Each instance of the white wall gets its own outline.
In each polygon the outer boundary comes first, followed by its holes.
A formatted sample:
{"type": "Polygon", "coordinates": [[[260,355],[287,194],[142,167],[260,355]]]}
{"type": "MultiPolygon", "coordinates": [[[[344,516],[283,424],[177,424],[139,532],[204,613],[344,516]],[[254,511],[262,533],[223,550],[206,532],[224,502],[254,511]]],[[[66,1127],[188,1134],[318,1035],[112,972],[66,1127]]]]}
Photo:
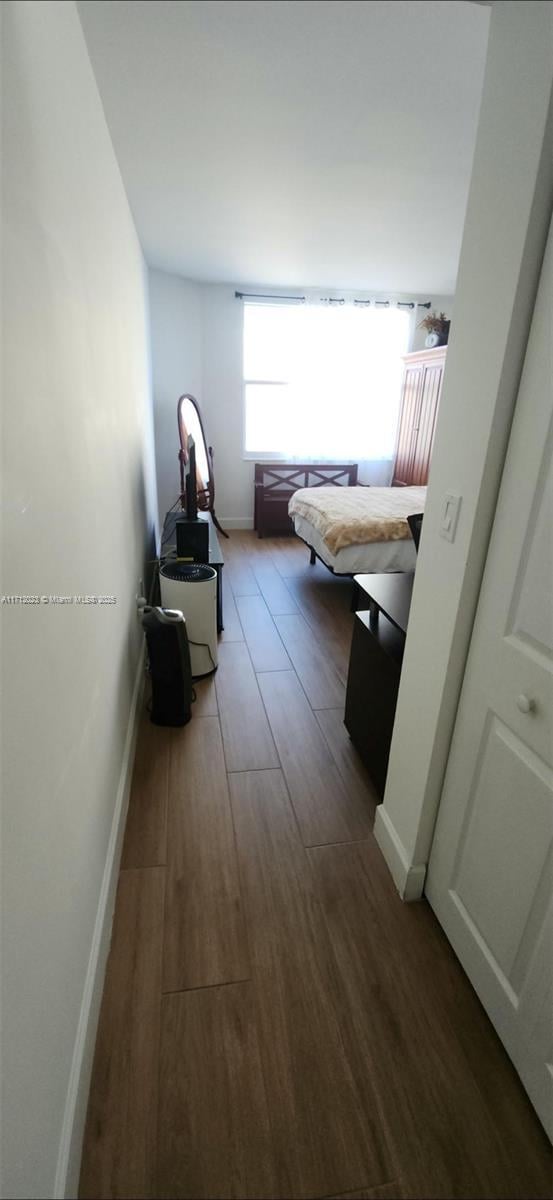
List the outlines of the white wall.
{"type": "Polygon", "coordinates": [[[179,396],[185,392],[190,392],[198,398],[202,388],[201,287],[177,276],[150,269],[149,277],[155,430],[156,467],[160,524],[180,492],[180,478],[178,458],[177,403],[179,396]]]}
{"type": "Polygon", "coordinates": [[[3,465],[2,593],[24,595],[115,594],[116,606],[2,606],[3,741],[2,1196],[49,1197],[76,1192],[83,1117],[109,928],[112,893],[109,853],[116,857],[133,730],[133,707],[140,679],[142,636],[136,619],[135,595],[154,536],[155,500],[146,295],[144,265],[106,125],[74,3],[27,0],[3,5],[4,136],[3,465]]]}
{"type": "Polygon", "coordinates": [[[553,201],[553,174],[551,101],[553,72],[553,4],[515,0],[493,5],[482,104],[458,278],[453,325],[436,436],[384,802],[376,817],[375,832],[402,893],[413,899],[421,893],[482,572],[553,201]],[[445,494],[448,489],[462,496],[462,511],[454,544],[438,535],[445,494]]]}
{"type": "MultiPolygon", "coordinates": [[[[242,366],[243,305],[235,297],[235,290],[259,292],[265,290],[262,285],[194,284],[177,276],[151,269],[150,277],[157,469],[160,521],[178,493],[176,401],[181,392],[191,391],[199,401],[205,421],[206,435],[215,452],[216,511],[224,525],[242,528],[253,525],[253,487],[254,463],[243,458],[243,385],[242,366]]],[[[392,463],[369,464],[359,473],[362,482],[386,485],[390,482],[392,463]]],[[[452,314],[453,297],[432,296],[433,307],[452,314]]],[[[425,331],[418,329],[413,320],[410,349],[419,349],[424,345],[425,331]]],[[[418,320],[422,319],[426,310],[419,310],[418,320]]]]}
{"type": "Polygon", "coordinates": [[[235,288],[227,285],[203,285],[201,290],[203,370],[202,404],[205,411],[207,435],[214,450],[215,500],[216,510],[224,525],[243,528],[253,525],[254,463],[243,459],[243,305],[235,296],[235,288]]]}

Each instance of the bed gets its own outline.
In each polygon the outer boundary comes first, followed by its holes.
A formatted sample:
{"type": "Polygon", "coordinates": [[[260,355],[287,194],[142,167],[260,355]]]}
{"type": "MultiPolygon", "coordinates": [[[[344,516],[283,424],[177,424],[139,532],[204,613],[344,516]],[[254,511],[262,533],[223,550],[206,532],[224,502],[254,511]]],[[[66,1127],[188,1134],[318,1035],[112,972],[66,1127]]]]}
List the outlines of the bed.
{"type": "Polygon", "coordinates": [[[378,573],[411,571],[415,569],[416,551],[407,520],[407,516],[424,511],[426,487],[385,488],[356,486],[351,488],[337,487],[303,488],[294,493],[289,503],[289,511],[296,533],[310,548],[312,563],[316,555],[334,574],[378,573]]]}

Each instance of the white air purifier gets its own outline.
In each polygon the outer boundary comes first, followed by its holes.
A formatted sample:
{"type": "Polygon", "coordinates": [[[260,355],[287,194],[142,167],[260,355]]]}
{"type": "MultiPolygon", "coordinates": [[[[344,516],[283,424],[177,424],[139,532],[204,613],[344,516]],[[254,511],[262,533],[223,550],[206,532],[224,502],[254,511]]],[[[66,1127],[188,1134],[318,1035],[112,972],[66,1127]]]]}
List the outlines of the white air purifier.
{"type": "Polygon", "coordinates": [[[217,573],[212,567],[169,560],[160,569],[161,607],[181,611],[185,619],[190,652],[192,677],[204,676],[214,671],[218,664],[216,607],[217,593],[217,573]]]}

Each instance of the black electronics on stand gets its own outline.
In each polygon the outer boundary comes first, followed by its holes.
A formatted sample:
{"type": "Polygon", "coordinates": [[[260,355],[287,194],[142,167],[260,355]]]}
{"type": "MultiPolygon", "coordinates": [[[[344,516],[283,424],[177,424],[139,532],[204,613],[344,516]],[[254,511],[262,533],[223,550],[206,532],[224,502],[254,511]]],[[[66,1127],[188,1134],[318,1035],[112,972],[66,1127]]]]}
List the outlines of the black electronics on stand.
{"type": "Polygon", "coordinates": [[[198,481],[197,477],[195,443],[193,438],[190,434],[187,443],[187,451],[185,463],[185,480],[184,497],[186,505],[186,515],[177,517],[175,528],[177,557],[197,563],[209,564],[209,522],[198,517],[198,504],[197,497],[198,481]]]}
{"type": "Polygon", "coordinates": [[[191,719],[192,681],[190,655],[185,619],[180,611],[146,606],[143,611],[142,622],[146,638],[152,687],[151,721],[155,724],[163,726],[183,726],[191,719]]]}
{"type": "Polygon", "coordinates": [[[198,515],[197,489],[198,485],[196,462],[195,442],[190,434],[187,444],[187,457],[185,467],[185,493],[186,509],[187,515],[190,520],[196,520],[198,515]]]}
{"type": "Polygon", "coordinates": [[[193,519],[178,516],[175,524],[177,558],[191,559],[195,563],[209,564],[209,521],[199,518],[193,519]]]}

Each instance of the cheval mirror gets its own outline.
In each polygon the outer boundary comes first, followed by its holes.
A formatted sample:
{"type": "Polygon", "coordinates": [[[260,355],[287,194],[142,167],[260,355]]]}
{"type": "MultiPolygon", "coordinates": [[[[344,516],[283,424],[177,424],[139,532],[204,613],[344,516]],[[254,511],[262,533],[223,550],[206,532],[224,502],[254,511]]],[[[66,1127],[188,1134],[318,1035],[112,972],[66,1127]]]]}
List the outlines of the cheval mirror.
{"type": "Polygon", "coordinates": [[[229,536],[222,528],[217,518],[214,505],[215,489],[213,467],[213,448],[207,445],[202,419],[197,401],[191,394],[184,394],[178,399],[177,415],[180,445],[179,453],[180,475],[180,497],[181,509],[186,507],[185,486],[185,471],[188,460],[188,437],[192,437],[195,443],[197,504],[199,510],[209,512],[217,529],[225,538],[229,536]]]}

